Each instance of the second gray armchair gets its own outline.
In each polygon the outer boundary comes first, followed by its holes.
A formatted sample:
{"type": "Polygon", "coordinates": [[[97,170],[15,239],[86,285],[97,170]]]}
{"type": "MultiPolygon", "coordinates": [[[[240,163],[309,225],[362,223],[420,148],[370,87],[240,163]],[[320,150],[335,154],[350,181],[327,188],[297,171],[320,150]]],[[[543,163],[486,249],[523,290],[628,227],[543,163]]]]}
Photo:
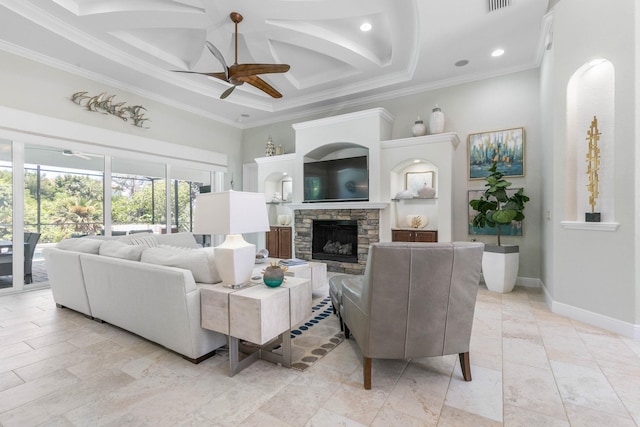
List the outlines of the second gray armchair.
{"type": "Polygon", "coordinates": [[[344,324],[346,337],[353,334],[363,354],[364,389],[371,389],[371,359],[409,359],[458,354],[464,379],[471,381],[469,346],[477,292],[480,278],[483,243],[458,243],[376,243],[371,246],[364,276],[334,276],[330,282],[330,291],[334,306],[344,324]]]}

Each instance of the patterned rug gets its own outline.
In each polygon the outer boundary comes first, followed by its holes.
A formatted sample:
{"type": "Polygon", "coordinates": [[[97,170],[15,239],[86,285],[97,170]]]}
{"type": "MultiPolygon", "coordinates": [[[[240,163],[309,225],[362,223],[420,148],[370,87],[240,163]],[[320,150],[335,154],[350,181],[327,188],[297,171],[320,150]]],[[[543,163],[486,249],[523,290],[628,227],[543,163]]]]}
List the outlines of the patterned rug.
{"type": "Polygon", "coordinates": [[[291,331],[292,361],[292,368],[298,370],[303,371],[327,354],[344,340],[344,335],[340,330],[340,326],[338,318],[333,312],[330,296],[325,297],[315,300],[312,309],[312,316],[303,324],[291,331]]]}

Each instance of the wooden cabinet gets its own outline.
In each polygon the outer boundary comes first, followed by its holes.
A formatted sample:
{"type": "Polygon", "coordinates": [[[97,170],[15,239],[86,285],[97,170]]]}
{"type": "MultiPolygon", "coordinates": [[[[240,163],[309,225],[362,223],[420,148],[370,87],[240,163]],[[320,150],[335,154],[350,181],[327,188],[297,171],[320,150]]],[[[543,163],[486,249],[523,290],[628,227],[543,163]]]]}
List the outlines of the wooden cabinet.
{"type": "Polygon", "coordinates": [[[397,242],[438,242],[438,234],[437,230],[419,230],[397,229],[393,229],[392,232],[392,241],[397,242]]]}
{"type": "Polygon", "coordinates": [[[271,226],[270,231],[266,233],[266,248],[269,252],[269,257],[276,258],[282,258],[287,259],[292,258],[292,228],[283,226],[271,226]]]}

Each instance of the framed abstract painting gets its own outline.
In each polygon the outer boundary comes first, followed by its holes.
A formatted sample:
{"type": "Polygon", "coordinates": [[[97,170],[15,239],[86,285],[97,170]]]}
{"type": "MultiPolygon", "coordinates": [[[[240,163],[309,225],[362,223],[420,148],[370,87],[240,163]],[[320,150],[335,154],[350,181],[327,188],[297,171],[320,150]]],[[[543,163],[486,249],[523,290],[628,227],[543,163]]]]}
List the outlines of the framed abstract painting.
{"type": "Polygon", "coordinates": [[[525,175],[525,137],[524,128],[515,128],[472,134],[468,135],[468,180],[479,180],[489,175],[487,169],[491,167],[495,160],[497,163],[497,170],[509,177],[521,177],[525,175]]]}

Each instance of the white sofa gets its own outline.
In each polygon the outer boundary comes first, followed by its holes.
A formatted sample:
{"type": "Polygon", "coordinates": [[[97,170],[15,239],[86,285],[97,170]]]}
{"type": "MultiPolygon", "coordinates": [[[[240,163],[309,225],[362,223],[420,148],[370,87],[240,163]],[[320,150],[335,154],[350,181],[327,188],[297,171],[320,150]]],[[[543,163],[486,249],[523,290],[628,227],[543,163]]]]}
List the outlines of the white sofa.
{"type": "Polygon", "coordinates": [[[200,305],[200,287],[204,284],[196,282],[194,274],[211,284],[219,280],[214,269],[212,248],[199,248],[191,232],[165,235],[116,237],[109,239],[85,238],[64,240],[55,247],[43,249],[43,253],[54,299],[58,306],[73,309],[90,317],[115,325],[159,344],[196,363],[210,356],[218,348],[227,344],[226,336],[201,328],[200,305]],[[130,244],[133,239],[138,240],[138,245],[130,244]],[[183,265],[188,268],[179,268],[174,265],[183,265]],[[155,244],[148,247],[149,242],[155,244]]]}

